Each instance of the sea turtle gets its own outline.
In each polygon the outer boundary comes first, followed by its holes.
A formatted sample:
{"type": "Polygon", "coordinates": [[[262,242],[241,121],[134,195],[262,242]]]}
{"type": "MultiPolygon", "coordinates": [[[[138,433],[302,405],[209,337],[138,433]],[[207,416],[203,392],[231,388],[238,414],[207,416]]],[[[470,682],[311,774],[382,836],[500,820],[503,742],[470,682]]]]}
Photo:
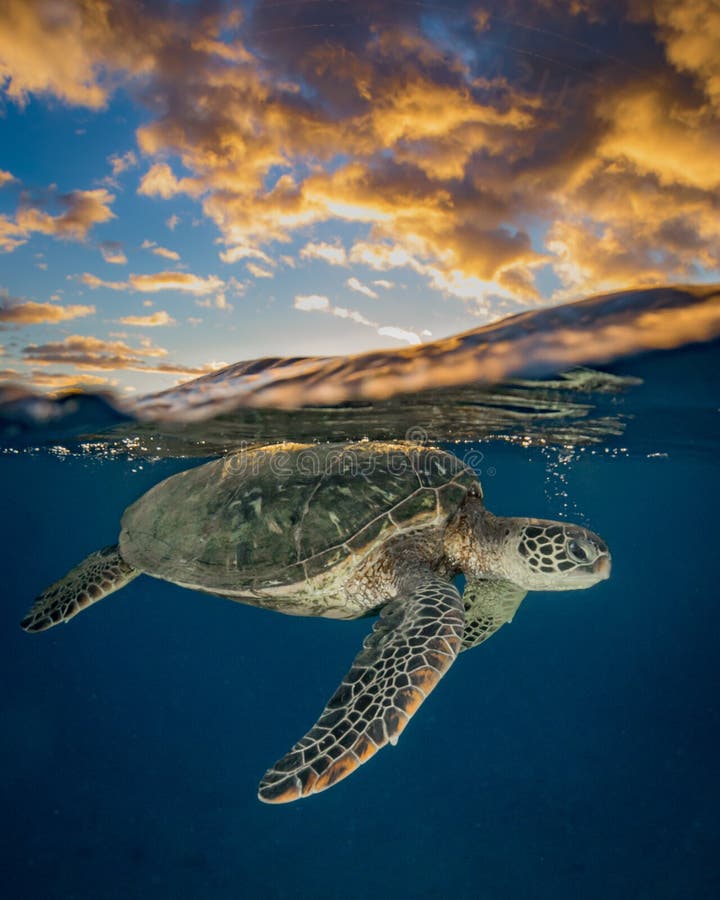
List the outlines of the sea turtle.
{"type": "Polygon", "coordinates": [[[152,488],[124,512],[118,544],[93,553],[38,597],[21,626],[31,633],[67,620],[143,573],[200,591],[290,614],[348,619],[380,614],[359,654],[312,729],[262,777],[258,798],[271,803],[292,801],[327,788],[353,771],[387,743],[395,744],[406,724],[461,651],[479,644],[512,618],[527,591],[587,588],[610,575],[610,554],[601,537],[577,525],[529,518],[498,518],[486,510],[477,474],[457,457],[438,448],[409,443],[365,442],[350,444],[283,444],[242,451],[176,474],[152,488]],[[452,579],[461,573],[467,580],[462,596],[452,579]]]}

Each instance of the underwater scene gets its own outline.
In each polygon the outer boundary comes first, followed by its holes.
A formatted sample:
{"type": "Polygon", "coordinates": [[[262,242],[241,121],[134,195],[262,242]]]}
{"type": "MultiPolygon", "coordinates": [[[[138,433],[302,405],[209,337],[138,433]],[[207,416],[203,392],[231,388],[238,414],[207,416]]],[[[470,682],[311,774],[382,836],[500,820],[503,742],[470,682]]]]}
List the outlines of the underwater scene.
{"type": "Polygon", "coordinates": [[[2,566],[0,742],[0,900],[714,900],[720,897],[718,514],[720,505],[720,6],[710,0],[0,0],[0,559],[2,566]]]}
{"type": "MultiPolygon", "coordinates": [[[[4,845],[6,897],[367,897],[714,897],[717,887],[717,599],[713,521],[720,501],[718,408],[720,344],[710,341],[625,356],[604,366],[405,394],[381,402],[357,401],[300,409],[230,408],[235,372],[226,373],[219,415],[175,400],[171,418],[141,421],[102,398],[7,396],[3,408],[2,495],[7,513],[2,519],[6,579],[3,639],[4,804],[13,836],[4,845]],[[524,557],[514,530],[509,562],[461,559],[465,576],[443,562],[436,515],[451,523],[474,503],[493,513],[492,522],[530,524],[524,557]],[[348,563],[323,551],[344,541],[358,559],[399,541],[398,610],[370,619],[385,602],[366,585],[338,603],[327,575],[348,563]],[[34,598],[95,550],[117,547],[122,515],[121,557],[72,585],[70,601],[52,593],[41,614],[23,620],[34,598]],[[341,685],[299,753],[290,750],[341,685]],[[406,499],[424,496],[417,483],[430,485],[432,513],[406,499]],[[381,685],[370,704],[352,683],[369,685],[381,685]],[[231,595],[243,581],[243,605],[210,594],[231,595]],[[392,508],[394,525],[367,531],[392,508]],[[313,583],[312,602],[289,583],[313,583]],[[528,518],[548,520],[549,541],[528,518]],[[426,603],[414,632],[412,602],[426,603]],[[427,582],[412,580],[423,567],[436,569],[427,582]],[[415,573],[405,583],[403,559],[415,573]],[[477,478],[485,498],[472,497],[477,478]]],[[[550,327],[543,321],[507,320],[492,329],[552,345],[550,327]]],[[[496,532],[474,525],[477,546],[491,547],[496,532]]],[[[564,309],[565,328],[574,316],[589,322],[583,303],[564,309]]],[[[625,294],[622,308],[643,312],[643,296],[625,294]]],[[[717,292],[704,299],[718,324],[717,292]]],[[[600,322],[607,311],[599,299],[594,314],[600,322]]]]}

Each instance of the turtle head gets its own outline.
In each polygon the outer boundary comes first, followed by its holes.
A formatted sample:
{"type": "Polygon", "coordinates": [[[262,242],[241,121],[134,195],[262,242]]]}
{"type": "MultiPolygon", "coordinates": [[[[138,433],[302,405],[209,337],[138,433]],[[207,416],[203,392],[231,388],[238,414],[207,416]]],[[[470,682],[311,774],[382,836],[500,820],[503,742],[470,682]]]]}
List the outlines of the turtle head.
{"type": "Polygon", "coordinates": [[[501,563],[509,580],[529,590],[570,590],[586,588],[610,577],[611,557],[607,544],[596,534],[576,524],[528,518],[497,518],[496,522],[500,527],[498,536],[502,542],[501,563]]]}
{"type": "Polygon", "coordinates": [[[578,525],[541,519],[497,517],[484,508],[481,496],[471,496],[448,525],[444,541],[446,557],[451,567],[474,579],[492,579],[507,580],[524,589],[546,591],[584,589],[610,577],[611,555],[605,542],[596,534],[578,525]]]}

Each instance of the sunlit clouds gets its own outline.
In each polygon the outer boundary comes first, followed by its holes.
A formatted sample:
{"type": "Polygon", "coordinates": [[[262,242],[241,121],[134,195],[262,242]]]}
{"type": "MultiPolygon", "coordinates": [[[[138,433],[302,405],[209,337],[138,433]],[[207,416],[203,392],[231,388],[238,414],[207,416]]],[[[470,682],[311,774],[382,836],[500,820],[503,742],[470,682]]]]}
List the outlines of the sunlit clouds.
{"type": "Polygon", "coordinates": [[[327,297],[319,295],[299,295],[295,297],[294,304],[295,308],[302,311],[328,311],[332,305],[327,297]]]}
{"type": "Polygon", "coordinates": [[[104,261],[111,264],[122,265],[127,264],[127,257],[120,243],[113,241],[103,241],[100,245],[100,250],[104,261]]]}
{"type": "Polygon", "coordinates": [[[169,354],[166,349],[154,345],[146,340],[141,340],[139,346],[133,347],[120,340],[107,341],[95,338],[78,335],[72,335],[61,340],[47,342],[43,344],[30,344],[22,349],[24,359],[36,365],[67,364],[81,369],[94,370],[120,370],[125,369],[192,376],[197,376],[217,369],[223,364],[208,364],[198,367],[185,366],[162,360],[169,354]]]}
{"type": "Polygon", "coordinates": [[[367,297],[374,299],[378,299],[378,294],[368,286],[359,281],[355,276],[348,278],[346,284],[350,289],[367,297]]]}
{"type": "Polygon", "coordinates": [[[176,291],[199,295],[203,295],[218,291],[223,288],[224,282],[216,276],[204,277],[181,271],[161,271],[150,274],[131,274],[127,281],[104,280],[90,273],[84,273],[79,277],[79,281],[91,288],[103,288],[115,291],[130,290],[151,293],[163,291],[176,291]]]}
{"type": "Polygon", "coordinates": [[[64,306],[53,303],[43,303],[32,301],[24,301],[0,295],[0,330],[9,326],[16,326],[47,323],[58,323],[95,314],[95,307],[91,305],[72,305],[64,306]]]}
{"type": "Polygon", "coordinates": [[[165,311],[158,311],[145,316],[137,316],[133,315],[125,316],[118,320],[121,324],[138,327],[154,327],[171,325],[175,325],[176,321],[165,311]]]}
{"type": "Polygon", "coordinates": [[[720,108],[720,55],[718,51],[720,43],[720,8],[714,0],[686,0],[680,3],[669,0],[653,0],[633,8],[633,12],[641,19],[654,21],[658,28],[658,32],[665,46],[667,58],[676,69],[694,76],[698,85],[716,109],[720,108]]]}
{"type": "Polygon", "coordinates": [[[609,290],[720,278],[720,13],[715,0],[548,1],[541,4],[325,2],[211,4],[128,0],[7,0],[0,7],[0,94],[13,115],[14,143],[35,141],[36,113],[53,110],[43,129],[66,127],[55,154],[30,167],[20,154],[3,159],[0,171],[0,251],[10,275],[1,282],[14,295],[35,299],[1,304],[1,327],[46,326],[42,339],[14,352],[7,369],[54,364],[81,369],[84,360],[109,361],[120,370],[185,375],[202,370],[201,357],[353,352],[390,341],[417,343],[528,308],[609,290]],[[162,327],[180,364],[170,372],[139,342],[143,328],[162,327]],[[84,318],[94,333],[70,337],[52,331],[72,318],[84,318]],[[114,321],[141,330],[122,347],[109,335],[114,321]],[[141,299],[162,293],[163,310],[137,314],[141,299]],[[82,165],[73,165],[62,141],[86,147],[82,165]],[[37,286],[25,284],[29,267],[44,274],[37,286]],[[63,303],[45,300],[63,289],[63,303]]]}
{"type": "Polygon", "coordinates": [[[175,251],[156,244],[158,243],[145,239],[141,245],[142,249],[150,250],[153,254],[176,262],[180,260],[180,255],[175,251]]]}
{"type": "Polygon", "coordinates": [[[113,176],[118,176],[127,170],[136,167],[138,164],[137,156],[133,150],[129,150],[122,154],[116,153],[111,155],[107,160],[111,166],[113,176]]]}
{"type": "Polygon", "coordinates": [[[79,190],[55,196],[52,190],[43,204],[33,201],[32,197],[23,195],[14,217],[0,216],[0,250],[10,252],[28,241],[34,232],[71,240],[83,241],[92,227],[115,217],[110,208],[115,198],[107,189],[79,190]]]}
{"type": "Polygon", "coordinates": [[[310,242],[300,250],[300,257],[303,259],[315,259],[322,260],[331,265],[344,266],[347,264],[347,254],[344,247],[338,243],[332,244],[323,242],[317,243],[310,242]]]}
{"type": "MultiPolygon", "coordinates": [[[[421,342],[420,336],[414,332],[409,330],[387,325],[381,325],[358,310],[332,304],[327,296],[319,295],[297,295],[294,300],[294,309],[305,312],[321,312],[374,329],[382,337],[390,337],[405,343],[416,344],[421,342]]],[[[424,335],[428,335],[431,333],[425,330],[424,335]]]]}
{"type": "Polygon", "coordinates": [[[46,387],[56,391],[60,391],[75,388],[91,388],[95,389],[117,386],[118,380],[80,372],[71,375],[57,372],[47,372],[40,369],[34,369],[30,371],[29,383],[36,387],[46,387]]]}
{"type": "Polygon", "coordinates": [[[148,196],[168,199],[180,193],[184,193],[197,197],[203,190],[201,182],[190,178],[176,178],[168,164],[164,163],[159,163],[152,166],[142,178],[138,188],[138,193],[148,196]]]}

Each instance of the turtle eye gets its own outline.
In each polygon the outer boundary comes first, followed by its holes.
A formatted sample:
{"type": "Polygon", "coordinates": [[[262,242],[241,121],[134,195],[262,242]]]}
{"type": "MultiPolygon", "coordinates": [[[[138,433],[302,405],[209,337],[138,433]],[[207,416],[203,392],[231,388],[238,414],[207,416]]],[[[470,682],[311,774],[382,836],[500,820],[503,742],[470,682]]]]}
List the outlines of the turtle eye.
{"type": "Polygon", "coordinates": [[[577,562],[582,563],[586,563],[589,561],[589,557],[586,551],[583,547],[577,540],[572,539],[567,542],[567,551],[571,558],[577,562]]]}

